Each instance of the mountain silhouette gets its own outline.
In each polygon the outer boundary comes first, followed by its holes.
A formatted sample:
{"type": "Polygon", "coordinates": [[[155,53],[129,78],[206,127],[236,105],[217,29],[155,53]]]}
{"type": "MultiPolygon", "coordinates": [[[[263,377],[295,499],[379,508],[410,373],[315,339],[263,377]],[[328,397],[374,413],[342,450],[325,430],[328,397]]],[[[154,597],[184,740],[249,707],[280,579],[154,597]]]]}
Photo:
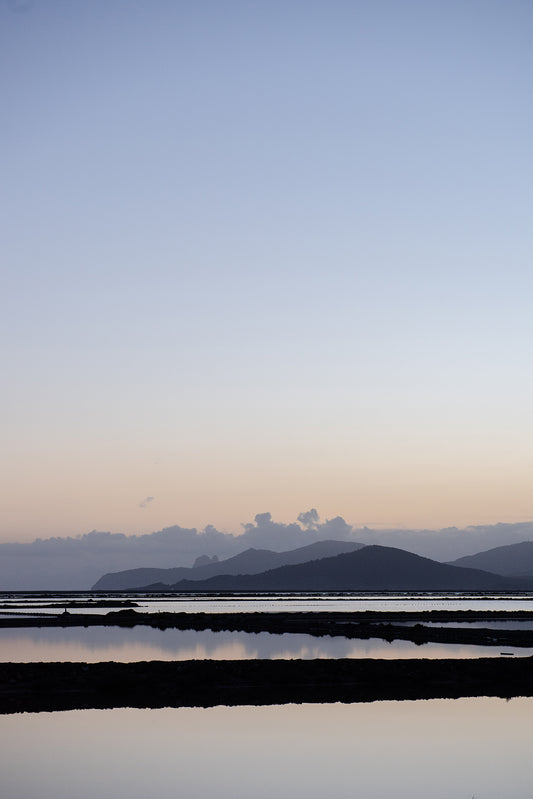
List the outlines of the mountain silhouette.
{"type": "Polygon", "coordinates": [[[451,565],[485,570],[508,576],[533,576],[533,541],[526,541],[520,543],[497,547],[469,556],[463,557],[451,562],[451,565]]]}
{"type": "Polygon", "coordinates": [[[219,575],[232,575],[255,574],[286,565],[292,565],[353,551],[362,548],[363,544],[354,542],[326,540],[317,542],[285,552],[277,552],[265,549],[250,548],[228,559],[195,567],[155,568],[140,568],[105,574],[95,583],[92,590],[131,590],[142,587],[153,590],[165,590],[171,585],[183,579],[198,581],[219,575]]]}
{"type": "Polygon", "coordinates": [[[415,590],[485,590],[489,591],[529,589],[533,588],[533,580],[520,580],[480,570],[444,564],[395,548],[372,545],[354,551],[301,564],[283,566],[253,575],[218,575],[202,581],[181,580],[171,586],[171,590],[182,591],[292,591],[415,590]]]}

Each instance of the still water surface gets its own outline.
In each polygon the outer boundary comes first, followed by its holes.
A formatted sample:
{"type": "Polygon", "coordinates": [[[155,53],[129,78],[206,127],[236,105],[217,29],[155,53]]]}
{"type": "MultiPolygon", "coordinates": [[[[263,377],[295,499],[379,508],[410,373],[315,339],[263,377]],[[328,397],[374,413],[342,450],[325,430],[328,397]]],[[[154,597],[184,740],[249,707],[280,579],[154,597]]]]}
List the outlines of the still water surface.
{"type": "Polygon", "coordinates": [[[13,799],[92,799],[101,795],[138,799],[176,797],[234,799],[266,799],[290,797],[352,799],[357,796],[367,799],[451,799],[502,799],[529,799],[533,782],[533,762],[530,755],[533,699],[474,699],[386,702],[366,704],[294,705],[263,707],[228,707],[149,710],[93,710],[0,716],[2,795],[13,799]]]}
{"type": "MultiPolygon", "coordinates": [[[[431,643],[419,645],[406,641],[387,642],[377,638],[362,640],[326,636],[318,637],[305,634],[283,634],[182,630],[170,629],[162,630],[139,626],[132,628],[110,627],[68,628],[34,628],[0,629],[0,662],[98,662],[105,661],[132,662],[148,660],[180,660],[201,659],[234,660],[255,659],[370,658],[401,659],[410,658],[471,658],[499,656],[503,647],[490,647],[431,643]]],[[[504,647],[506,653],[521,656],[533,655],[533,648],[504,647]]]]}
{"type": "MultiPolygon", "coordinates": [[[[254,595],[238,596],[174,595],[167,597],[122,593],[98,596],[96,599],[117,600],[132,600],[138,604],[137,610],[143,612],[231,613],[238,612],[299,612],[338,611],[347,612],[371,610],[378,611],[472,610],[484,611],[493,610],[533,610],[533,594],[503,595],[431,594],[400,593],[396,594],[344,594],[254,595]]],[[[52,613],[56,614],[63,609],[51,606],[55,604],[65,605],[70,602],[89,601],[95,600],[94,594],[56,595],[40,599],[31,594],[23,595],[8,594],[0,599],[0,611],[52,613]]],[[[113,607],[69,608],[70,613],[108,613],[113,607]]]]}

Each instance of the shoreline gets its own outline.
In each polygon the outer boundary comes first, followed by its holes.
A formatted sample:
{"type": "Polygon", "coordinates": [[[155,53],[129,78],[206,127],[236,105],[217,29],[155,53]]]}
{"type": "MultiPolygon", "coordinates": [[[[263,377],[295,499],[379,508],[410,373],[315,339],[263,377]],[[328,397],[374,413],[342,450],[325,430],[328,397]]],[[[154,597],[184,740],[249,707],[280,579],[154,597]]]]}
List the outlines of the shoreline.
{"type": "MultiPolygon", "coordinates": [[[[294,703],[370,702],[384,700],[406,700],[487,696],[507,698],[533,695],[533,657],[501,658],[384,660],[378,659],[254,660],[217,661],[213,660],[76,663],[68,662],[0,663],[0,714],[105,708],[211,707],[217,705],[264,705],[294,703]]],[[[533,647],[533,630],[508,630],[456,627],[427,627],[424,622],[473,622],[512,619],[532,620],[533,612],[479,611],[404,611],[233,613],[141,613],[130,608],[101,614],[76,614],[66,612],[52,616],[0,618],[0,628],[59,628],[105,626],[125,627],[146,626],[164,629],[289,633],[364,639],[405,640],[420,644],[425,642],[475,644],[496,647],[533,647]]]]}
{"type": "Polygon", "coordinates": [[[163,629],[230,631],[254,633],[265,632],[278,634],[289,633],[301,633],[317,636],[337,636],[353,639],[379,638],[387,641],[398,640],[410,641],[416,644],[441,643],[505,647],[533,647],[533,630],[455,627],[428,627],[424,622],[440,622],[449,624],[455,622],[503,621],[512,619],[533,620],[533,612],[508,611],[399,611],[395,612],[379,611],[346,612],[338,611],[297,612],[201,613],[142,613],[130,608],[101,614],[77,614],[65,612],[61,614],[31,617],[17,616],[0,619],[0,628],[25,628],[115,626],[122,627],[147,626],[163,629]]]}

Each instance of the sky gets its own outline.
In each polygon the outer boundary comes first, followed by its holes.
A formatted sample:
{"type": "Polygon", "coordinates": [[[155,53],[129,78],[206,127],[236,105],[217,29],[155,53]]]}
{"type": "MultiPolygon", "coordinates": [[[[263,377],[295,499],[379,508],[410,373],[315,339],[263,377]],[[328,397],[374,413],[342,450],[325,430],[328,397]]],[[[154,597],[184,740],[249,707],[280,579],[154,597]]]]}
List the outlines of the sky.
{"type": "Polygon", "coordinates": [[[37,537],[82,535],[93,529],[136,534],[176,525],[238,532],[261,511],[287,523],[313,506],[324,519],[340,515],[354,525],[434,528],[532,520],[533,294],[532,243],[533,5],[525,0],[282,0],[3,0],[0,4],[0,78],[3,118],[0,147],[2,255],[0,325],[3,342],[0,541],[29,541],[37,537]]]}

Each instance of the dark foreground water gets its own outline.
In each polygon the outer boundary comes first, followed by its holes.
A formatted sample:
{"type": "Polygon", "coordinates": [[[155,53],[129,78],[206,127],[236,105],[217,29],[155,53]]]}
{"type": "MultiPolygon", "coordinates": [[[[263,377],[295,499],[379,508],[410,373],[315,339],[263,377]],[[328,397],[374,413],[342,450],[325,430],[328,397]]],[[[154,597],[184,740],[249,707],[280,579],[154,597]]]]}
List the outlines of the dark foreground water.
{"type": "Polygon", "coordinates": [[[355,795],[371,799],[448,799],[452,797],[486,799],[529,799],[533,782],[533,764],[530,758],[533,699],[473,699],[388,702],[346,705],[298,705],[196,709],[78,711],[0,716],[2,794],[11,799],[92,799],[97,796],[117,796],[138,799],[176,797],[219,797],[223,799],[265,799],[289,797],[352,799],[355,795]]]}

